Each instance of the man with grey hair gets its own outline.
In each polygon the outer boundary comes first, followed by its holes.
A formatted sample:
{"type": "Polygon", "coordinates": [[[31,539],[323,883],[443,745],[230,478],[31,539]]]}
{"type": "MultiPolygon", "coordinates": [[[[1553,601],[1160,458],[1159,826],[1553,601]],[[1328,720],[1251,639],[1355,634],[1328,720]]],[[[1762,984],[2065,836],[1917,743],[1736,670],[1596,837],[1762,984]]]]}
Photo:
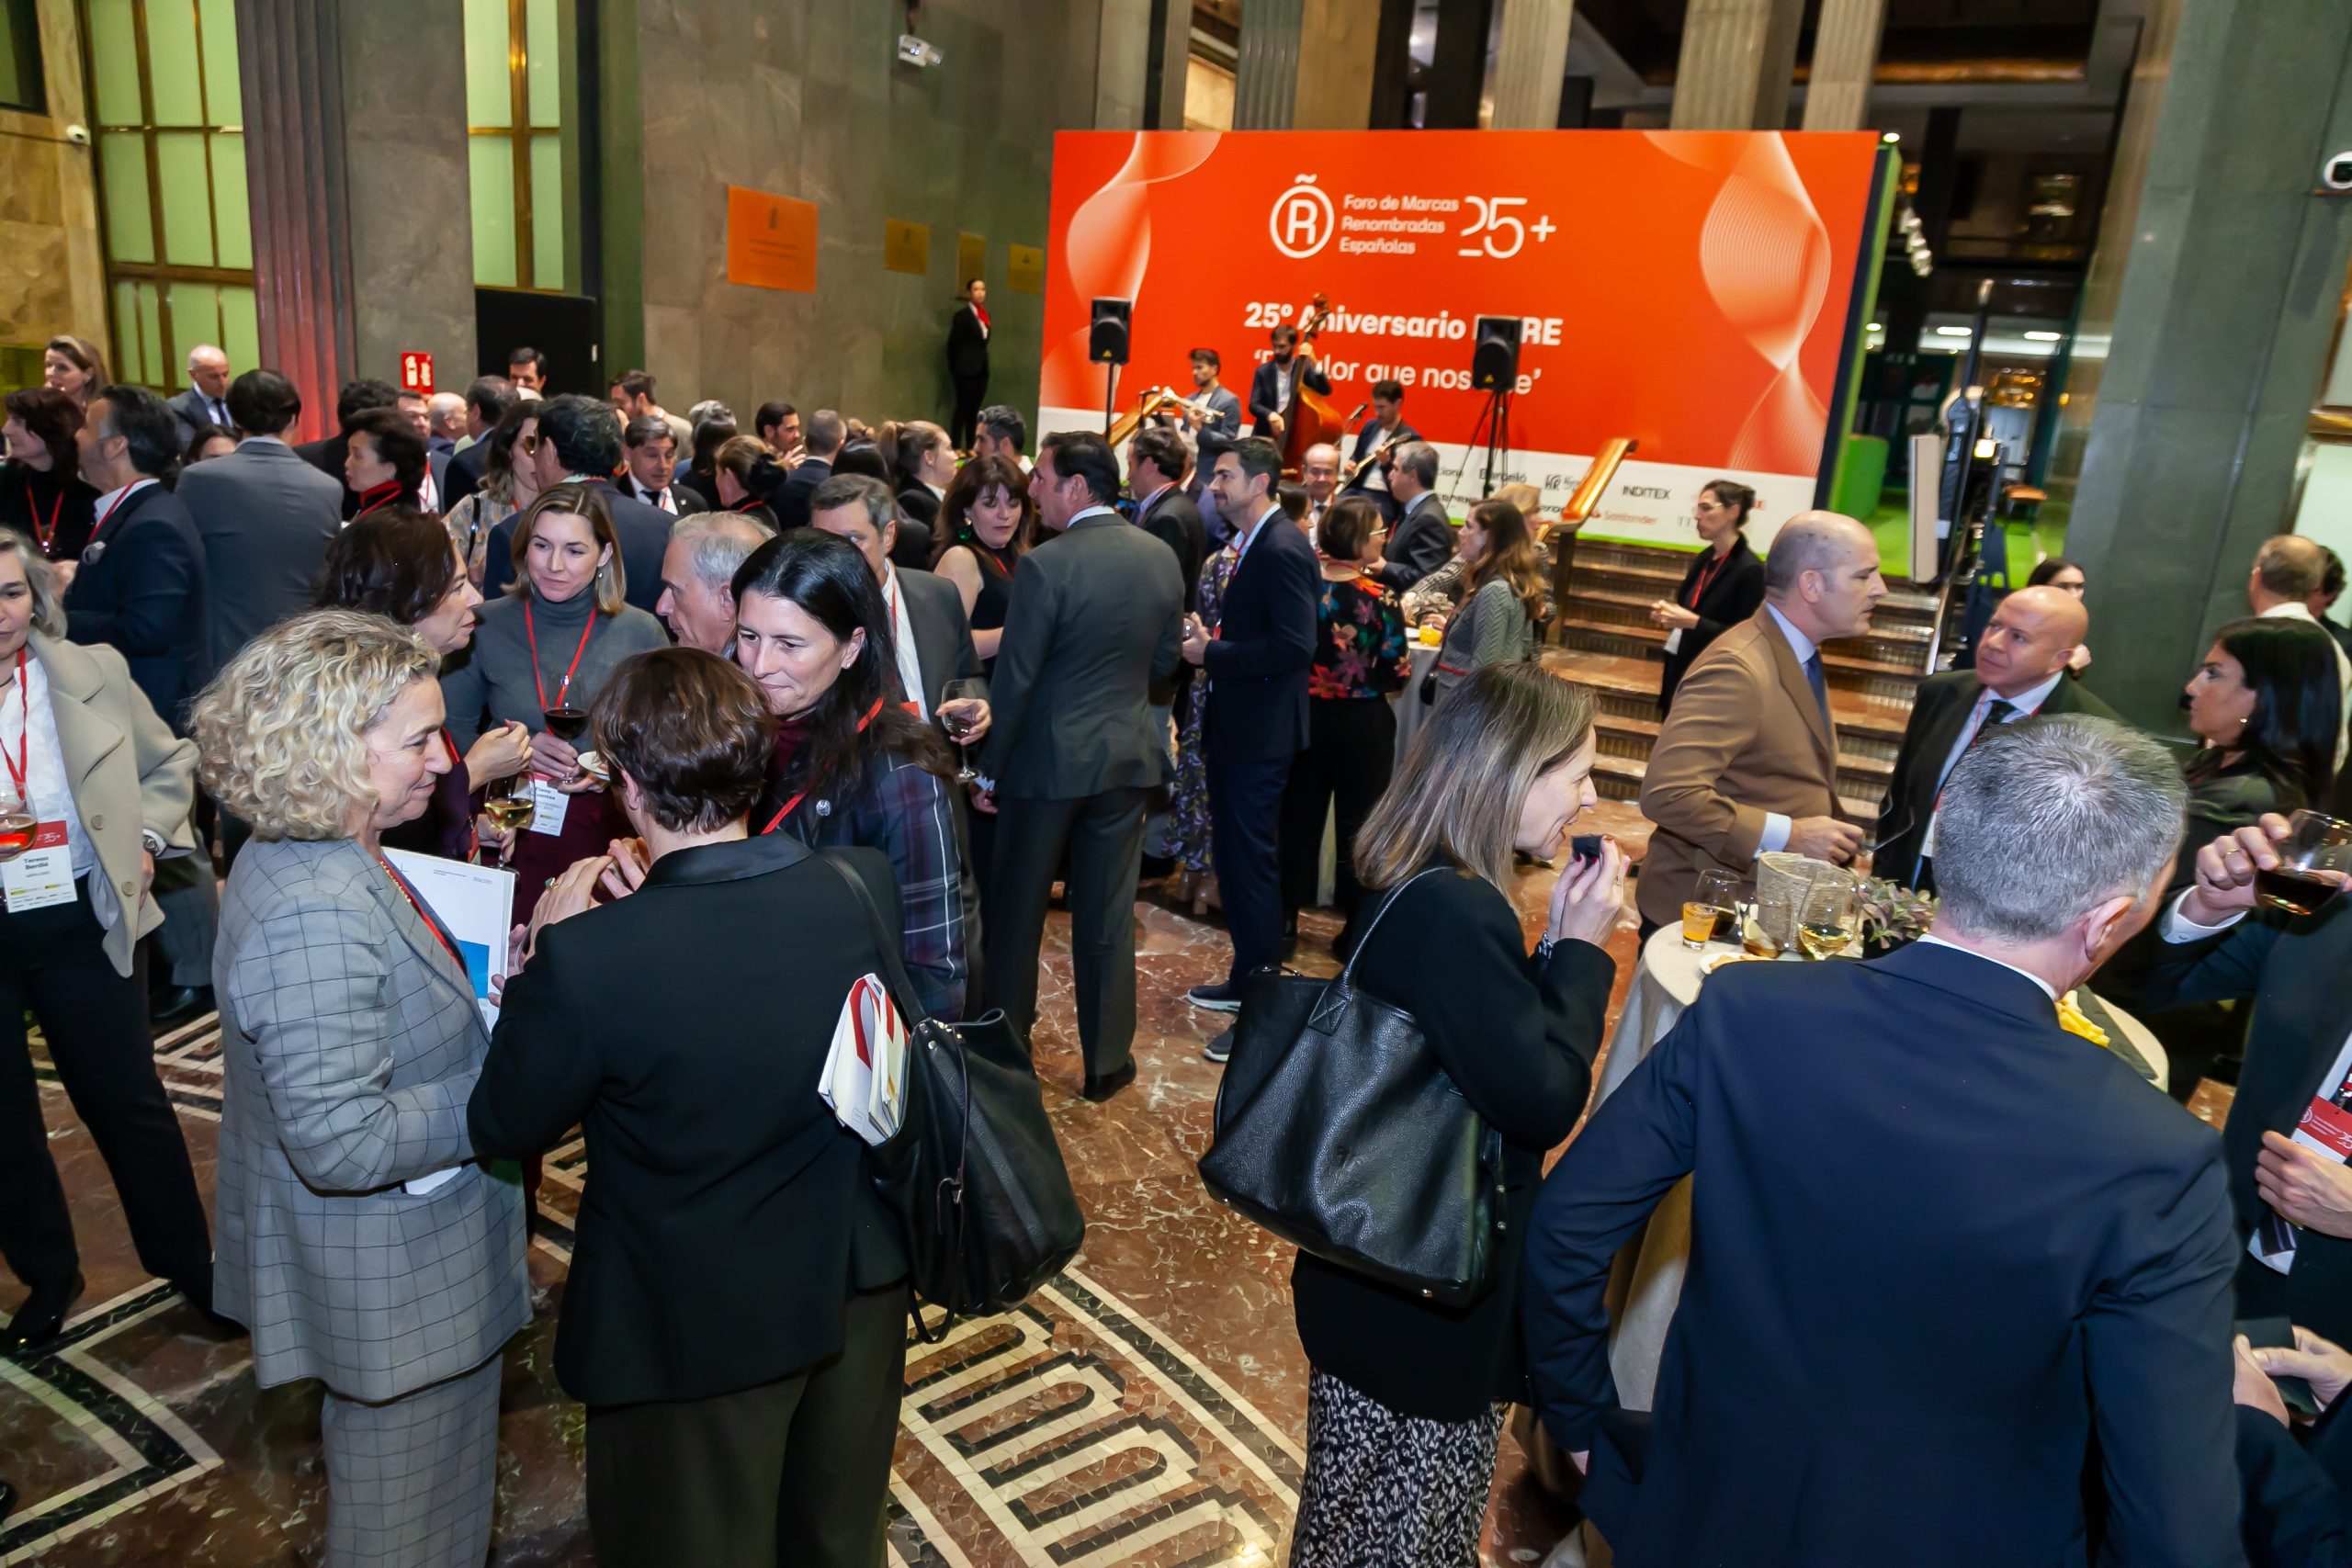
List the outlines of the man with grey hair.
{"type": "Polygon", "coordinates": [[[169,400],[167,404],[181,428],[184,442],[192,440],[197,431],[209,424],[234,434],[236,427],[227,401],[230,365],[225,353],[216,345],[199,344],[188,350],[186,366],[189,387],[169,400]]]}
{"type": "Polygon", "coordinates": [[[1439,463],[1434,446],[1415,440],[1392,450],[1387,460],[1387,489],[1397,510],[1396,520],[1383,551],[1383,563],[1376,574],[1380,581],[1401,592],[1408,590],[1452,558],[1455,547],[1454,532],[1442,500],[1434,492],[1439,463]]]}
{"type": "MultiPolygon", "coordinates": [[[[2246,592],[2250,610],[2257,618],[2293,618],[2324,627],[2307,602],[2324,587],[2329,553],[2314,540],[2296,535],[2278,535],[2265,541],[2258,550],[2249,575],[2246,592]]],[[[2347,654],[2340,639],[2333,638],[2338,681],[2339,718],[2352,708],[2352,654],[2347,654]]],[[[2340,728],[2335,738],[2335,767],[2342,770],[2347,756],[2346,732],[2340,728]]]]}
{"type": "Polygon", "coordinates": [[[1718,637],[1684,676],[1646,766],[1640,805],[1656,828],[1637,886],[1644,931],[1676,921],[1702,871],[1720,868],[1744,879],[1760,852],[1786,851],[1842,865],[1856,858],[1864,829],[1845,817],[1836,792],[1838,739],[1820,644],[1867,632],[1874,605],[1885,593],[1874,536],[1853,518],[1813,510],[1793,516],[1774,537],[1765,564],[1766,604],[1752,618],[1718,637]]]}
{"type": "Polygon", "coordinates": [[[697,513],[683,515],[673,527],[662,561],[662,591],[654,609],[680,644],[730,657],[736,638],[736,607],[731,581],[745,559],[774,534],[764,524],[740,513],[697,513]]]}
{"type": "Polygon", "coordinates": [[[1799,1565],[1900,1562],[1911,1568],[2084,1561],[2084,1459],[2095,1435],[2109,1503],[2100,1562],[2239,1563],[2230,1289],[2234,1249],[2220,1143],[2071,1013],[2065,998],[2147,920],[2172,872],[2186,787],[2165,750],[2110,719],[2053,715],[1999,728],[1953,769],[1938,819],[1942,902],[1933,935],[1870,962],[1741,965],[1715,976],[1672,1031],[1600,1108],[1545,1184],[1530,1224],[1521,1300],[1538,1409],[1553,1437],[1587,1472],[1583,1506],[1623,1562],[1799,1565]],[[1612,1386],[1605,1295],[1612,1256],[1683,1176],[1691,1176],[1691,1258],[1663,1350],[1649,1425],[1627,1420],[1612,1386]]]}

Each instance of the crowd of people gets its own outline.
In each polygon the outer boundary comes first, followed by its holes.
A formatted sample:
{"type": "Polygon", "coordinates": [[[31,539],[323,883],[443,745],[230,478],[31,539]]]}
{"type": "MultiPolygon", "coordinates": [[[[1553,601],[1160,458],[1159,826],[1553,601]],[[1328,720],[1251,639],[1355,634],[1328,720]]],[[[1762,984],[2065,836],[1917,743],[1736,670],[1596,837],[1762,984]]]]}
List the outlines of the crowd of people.
{"type": "Polygon", "coordinates": [[[46,385],[8,394],[0,499],[0,823],[28,821],[0,927],[0,1253],[29,1293],[4,1335],[20,1351],[54,1340],[84,1286],[25,1043],[32,1021],[112,1174],[141,1265],[251,1342],[259,1382],[322,1382],[329,1562],[481,1563],[494,1517],[501,1350],[532,1313],[524,1243],[537,1156],[582,1128],[591,1168],[555,1351],[562,1386],[586,1406],[587,1507],[601,1562],[877,1563],[905,1351],[910,1259],[865,1150],[813,1088],[852,984],[897,964],[923,1016],[1035,1027],[1048,907],[1062,889],[1085,1100],[1136,1081],[1137,888],[1214,889],[1232,946],[1225,973],[1187,994],[1216,1023],[1298,952],[1330,818],[1340,955],[1426,1047],[1494,1140],[1494,1262],[1477,1301],[1446,1306],[1303,1249],[1292,1282],[1311,1382],[1295,1564],[1474,1562],[1507,1406],[1531,1406],[1585,1479],[1583,1506],[1628,1563],[2064,1561],[2352,1562],[2351,1465],[2292,1435],[2269,1376],[2305,1375],[2328,1404],[2352,1377],[2352,1174],[2297,1122],[2352,1124],[2352,917],[2253,914],[2290,813],[2338,801],[2346,741],[2342,563],[2307,538],[2274,538],[2183,695],[2196,750],[2183,764],[2092,694],[2083,569],[2054,558],[1996,606],[1963,666],[1921,682],[1882,807],[1842,783],[1847,655],[1887,592],[1869,528],[1812,511],[1752,549],[1753,490],[1716,479],[1693,509],[1702,549],[1648,619],[1665,637],[1638,883],[1613,838],[1572,852],[1600,747],[1594,697],[1534,658],[1559,611],[1536,492],[1513,485],[1451,517],[1397,383],[1378,383],[1364,430],[1284,471],[1283,421],[1318,370],[1279,332],[1243,405],[1199,350],[1193,399],[1113,446],[983,405],[988,317],[977,285],[957,317],[952,427],[771,403],[670,413],[640,369],[594,397],[551,392],[537,349],[454,395],[345,386],[328,438],[291,446],[303,401],[288,378],[198,348],[177,398],[111,379],[92,344],[52,342],[46,385]],[[1939,899],[1933,934],[1873,963],[1729,972],[1597,1111],[1591,1104],[1621,919],[1671,925],[1704,875],[1746,879],[1775,850],[1858,867],[1939,899]],[[1650,1412],[1623,1410],[1609,1373],[1609,1265],[1670,1187],[1699,1169],[1691,1266],[1650,1412]],[[2241,1090],[2222,1141],[2080,1035],[2062,1002],[2101,967],[2171,1048],[2173,1093],[2242,1052],[2241,1090]],[[510,869],[516,924],[493,1029],[458,943],[388,850],[510,869]],[[219,1011],[225,1087],[212,1224],[153,1061],[151,1038],[219,1011]],[[2232,1342],[2235,1317],[2292,1319],[2285,1348],[2232,1342]],[[1551,878],[1532,954],[1514,902],[1528,877],[1551,878]]]}

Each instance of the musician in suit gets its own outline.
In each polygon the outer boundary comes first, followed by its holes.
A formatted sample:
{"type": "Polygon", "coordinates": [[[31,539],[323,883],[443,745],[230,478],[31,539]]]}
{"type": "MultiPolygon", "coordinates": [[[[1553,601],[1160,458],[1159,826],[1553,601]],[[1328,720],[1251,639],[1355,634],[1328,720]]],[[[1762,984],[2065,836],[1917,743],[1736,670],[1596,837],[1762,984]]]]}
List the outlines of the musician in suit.
{"type": "Polygon", "coordinates": [[[342,487],[297,458],[282,435],[299,418],[302,402],[295,385],[277,372],[260,368],[242,374],[228,389],[228,400],[243,438],[235,452],[182,472],[176,492],[203,544],[208,591],[209,664],[217,669],[268,626],[311,604],[328,547],[341,528],[342,487]]]}
{"type": "Polygon", "coordinates": [[[1400,381],[1387,378],[1374,383],[1371,399],[1374,417],[1357,433],[1347,457],[1347,477],[1341,493],[1363,493],[1374,498],[1392,528],[1397,522],[1401,503],[1389,491],[1385,457],[1407,445],[1422,441],[1419,434],[1403,420],[1400,408],[1405,390],[1400,381]]]}
{"type": "Polygon", "coordinates": [[[1308,679],[1316,640],[1321,572],[1303,531],[1288,524],[1272,491],[1281,471],[1281,449],[1271,440],[1250,436],[1219,457],[1212,483],[1221,510],[1237,524],[1234,546],[1238,558],[1220,602],[1216,628],[1188,615],[1182,653],[1209,681],[1203,714],[1204,751],[1212,819],[1213,855],[1235,954],[1225,982],[1193,987],[1187,995],[1195,1007],[1238,1012],[1246,976],[1282,959],[1283,930],[1277,838],[1281,803],[1292,761],[1308,742],[1308,679]]]}
{"type": "Polygon", "coordinates": [[[1302,387],[1327,397],[1332,393],[1331,383],[1311,355],[1302,359],[1299,355],[1300,333],[1295,326],[1276,326],[1270,334],[1271,356],[1257,366],[1252,376],[1249,412],[1254,422],[1251,435],[1271,439],[1281,448],[1302,387]]]}
{"type": "Polygon", "coordinates": [[[2116,720],[2120,716],[2066,675],[2069,660],[2086,636],[2089,619],[2081,601],[2057,587],[2018,589],[2000,602],[1977,642],[1975,667],[1932,674],[1920,682],[1878,823],[1872,875],[1932,892],[1935,803],[1944,780],[1964,753],[2001,726],[2041,714],[2081,713],[2116,720]]]}
{"type": "Polygon", "coordinates": [[[984,403],[990,368],[989,350],[990,321],[985,308],[986,281],[977,277],[967,280],[964,302],[953,315],[944,352],[955,393],[955,406],[949,427],[950,438],[956,448],[969,449],[974,442],[979,410],[984,403]]]}
{"type": "Polygon", "coordinates": [[[2179,844],[2186,785],[2162,747],[2114,722],[2071,714],[2004,728],[1954,769],[1939,812],[1941,903],[1933,935],[1871,962],[1738,966],[1713,978],[1676,1027],[1600,1106],[1546,1181],[1529,1227],[1522,1298],[1536,1404],[1554,1440],[1588,1468],[1581,1505],[1623,1562],[1785,1568],[1894,1562],[1923,1568],[2085,1562],[2085,1458],[2095,1436],[2106,1503],[2101,1563],[2238,1563],[2228,1282],[2235,1249],[2220,1144],[2118,1056],[2063,1022],[2060,1003],[2157,908],[2179,844]],[[1692,1249],[1644,1434],[1611,1386],[1604,1298],[1613,1257],[1682,1177],[1690,1176],[1692,1249]]]}
{"type": "Polygon", "coordinates": [[[594,740],[651,864],[628,897],[592,905],[603,858],[581,862],[539,905],[531,953],[506,987],[499,1025],[468,1109],[474,1147],[487,1156],[534,1156],[582,1127],[591,1169],[554,1353],[562,1388],[586,1405],[586,1499],[598,1560],[613,1568],[796,1563],[868,1568],[883,1561],[884,1507],[905,1361],[908,1259],[897,1223],[875,1191],[873,1161],[817,1092],[837,1017],[858,978],[888,970],[899,933],[899,891],[888,859],[870,847],[813,851],[786,831],[751,837],[747,817],[766,784],[777,728],[759,686],[724,659],[676,647],[639,654],[618,667],[590,713],[594,740]],[[741,987],[755,975],[763,1004],[746,1011],[741,987]]]}
{"type": "Polygon", "coordinates": [[[230,384],[228,357],[220,348],[206,344],[191,348],[187,357],[187,372],[190,386],[169,400],[168,404],[181,429],[183,445],[192,442],[198,431],[209,425],[234,432],[233,412],[227,399],[230,384]]]}
{"type": "MultiPolygon", "coordinates": [[[[359,378],[344,384],[337,398],[337,434],[325,439],[300,444],[293,448],[298,456],[341,483],[345,481],[350,429],[359,414],[372,409],[398,410],[400,394],[387,383],[374,378],[359,378]]],[[[346,486],[343,514],[348,516],[357,502],[346,486]]]]}
{"type": "Polygon", "coordinates": [[[646,416],[629,420],[624,427],[625,468],[614,483],[621,495],[658,508],[674,517],[703,509],[699,496],[674,482],[676,439],[668,423],[659,417],[646,416]]]}
{"type": "MultiPolygon", "coordinates": [[[[565,394],[538,403],[537,449],[533,456],[541,494],[560,484],[582,484],[602,494],[610,509],[622,567],[627,604],[651,613],[662,593],[662,565],[673,517],[660,508],[619,492],[609,476],[621,467],[623,447],[620,420],[609,403],[577,394],[565,394]]],[[[511,516],[495,525],[487,546],[482,587],[485,599],[497,595],[514,576],[512,542],[516,517],[511,516]]]]}
{"type": "Polygon", "coordinates": [[[322,1381],[327,1563],[396,1562],[415,1568],[479,1568],[487,1552],[497,1476],[500,1348],[531,1315],[521,1188],[476,1161],[465,1113],[489,1043],[473,985],[455,938],[380,855],[380,834],[424,813],[448,766],[435,653],[422,638],[379,617],[330,609],[290,618],[247,645],[198,706],[194,726],[205,788],[254,830],[227,885],[215,975],[221,1004],[223,1091],[216,1195],[215,1309],[250,1328],[256,1382],[265,1389],[311,1377],[322,1381]],[[283,763],[288,737],[296,736],[319,766],[290,772],[283,763]]]}
{"type": "Polygon", "coordinates": [[[2274,814],[2197,850],[2195,884],[2173,902],[2157,926],[2160,951],[2138,978],[2137,1006],[2152,1009],[2203,1001],[2252,1000],[2245,1054],[2222,1138],[2237,1223],[2236,1295],[2240,1317],[2286,1316],[2338,1343],[2352,1342],[2352,1168],[2290,1139],[2302,1118],[2352,1100],[2352,899],[2339,892],[2312,916],[2297,918],[2256,908],[2256,873],[2279,864],[2276,845],[2288,832],[2287,818],[2274,814]]]}
{"type": "Polygon", "coordinates": [[[779,530],[808,525],[810,518],[809,500],[818,487],[832,475],[834,461],[846,439],[846,423],[841,414],[828,408],[813,412],[806,421],[803,458],[770,499],[779,530]]]}
{"type": "Polygon", "coordinates": [[[1215,457],[1238,438],[1242,410],[1238,396],[1220,382],[1221,358],[1215,349],[1198,346],[1189,352],[1188,364],[1194,390],[1185,398],[1180,418],[1188,430],[1194,431],[1204,486],[1206,473],[1213,469],[1215,457]]]}
{"type": "Polygon", "coordinates": [[[1091,433],[1059,433],[1043,441],[1030,485],[1049,538],[1019,559],[991,690],[1000,720],[978,766],[997,806],[985,997],[1025,1033],[1035,1018],[1039,953],[1051,884],[1065,860],[1079,1028],[1088,1099],[1106,1099],[1133,1078],[1136,983],[1134,911],[1148,794],[1169,776],[1168,739],[1150,726],[1148,684],[1175,671],[1182,633],[1184,592],[1175,554],[1119,517],[1117,460],[1106,442],[1091,433]]]}
{"type": "Polygon", "coordinates": [[[1434,447],[1418,441],[1393,449],[1388,457],[1388,498],[1398,510],[1375,577],[1400,593],[1411,589],[1453,557],[1456,547],[1455,534],[1442,500],[1434,492],[1439,460],[1434,447]]]}
{"type": "Polygon", "coordinates": [[[454,451],[439,479],[445,514],[455,510],[459,502],[482,484],[489,455],[489,437],[519,399],[513,385],[501,377],[487,376],[477,378],[465,392],[467,441],[454,451]]]}
{"type": "Polygon", "coordinates": [[[1650,621],[1667,629],[1658,710],[1662,717],[1670,711],[1675,689],[1692,664],[1726,629],[1753,616],[1764,602],[1764,566],[1745,540],[1744,527],[1755,502],[1754,489],[1723,479],[1703,486],[1693,510],[1694,525],[1706,547],[1693,559],[1671,599],[1652,602],[1650,621]]]}
{"type": "Polygon", "coordinates": [[[1819,644],[1867,631],[1872,609],[1885,592],[1874,536],[1855,520],[1827,512],[1806,512],[1783,525],[1766,562],[1765,609],[1721,637],[1684,679],[1647,763],[1641,808],[1656,827],[1636,888],[1645,931],[1676,920],[1702,870],[1722,868],[1746,877],[1759,852],[1783,850],[1840,864],[1852,860],[1862,843],[1862,829],[1838,815],[1836,739],[1819,644]]]}

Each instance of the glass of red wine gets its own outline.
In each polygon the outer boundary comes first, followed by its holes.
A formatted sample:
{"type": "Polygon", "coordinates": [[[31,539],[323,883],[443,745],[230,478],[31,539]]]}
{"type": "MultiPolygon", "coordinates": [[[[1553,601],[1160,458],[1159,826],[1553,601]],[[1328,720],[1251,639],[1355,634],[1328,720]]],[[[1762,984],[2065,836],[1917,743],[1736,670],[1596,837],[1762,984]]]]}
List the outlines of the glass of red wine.
{"type": "Polygon", "coordinates": [[[2298,810],[2290,816],[2289,839],[2273,846],[2280,863],[2276,870],[2257,870],[2255,886],[2261,905],[2296,917],[2313,914],[2352,882],[2352,823],[2312,810],[2298,810]]]}
{"type": "Polygon", "coordinates": [[[547,731],[568,743],[575,740],[584,734],[587,727],[587,715],[584,709],[569,705],[546,708],[543,716],[547,731]]]}
{"type": "Polygon", "coordinates": [[[0,779],[0,862],[14,860],[33,846],[37,831],[37,818],[28,801],[19,797],[0,779]]]}

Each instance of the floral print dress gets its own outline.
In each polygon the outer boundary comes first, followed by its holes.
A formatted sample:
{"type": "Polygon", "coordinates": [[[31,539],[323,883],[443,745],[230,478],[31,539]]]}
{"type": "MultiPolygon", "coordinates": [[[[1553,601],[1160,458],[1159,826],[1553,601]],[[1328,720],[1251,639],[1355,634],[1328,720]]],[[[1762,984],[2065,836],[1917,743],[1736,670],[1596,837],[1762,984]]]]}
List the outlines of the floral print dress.
{"type": "MultiPolygon", "coordinates": [[[[1196,673],[1182,693],[1183,712],[1179,732],[1176,774],[1171,792],[1169,841],[1175,859],[1186,870],[1204,874],[1211,870],[1211,818],[1203,745],[1203,714],[1207,682],[1196,673]]],[[[1214,552],[1202,566],[1196,612],[1204,625],[1217,624],[1222,598],[1240,558],[1228,545],[1214,552]]]]}

